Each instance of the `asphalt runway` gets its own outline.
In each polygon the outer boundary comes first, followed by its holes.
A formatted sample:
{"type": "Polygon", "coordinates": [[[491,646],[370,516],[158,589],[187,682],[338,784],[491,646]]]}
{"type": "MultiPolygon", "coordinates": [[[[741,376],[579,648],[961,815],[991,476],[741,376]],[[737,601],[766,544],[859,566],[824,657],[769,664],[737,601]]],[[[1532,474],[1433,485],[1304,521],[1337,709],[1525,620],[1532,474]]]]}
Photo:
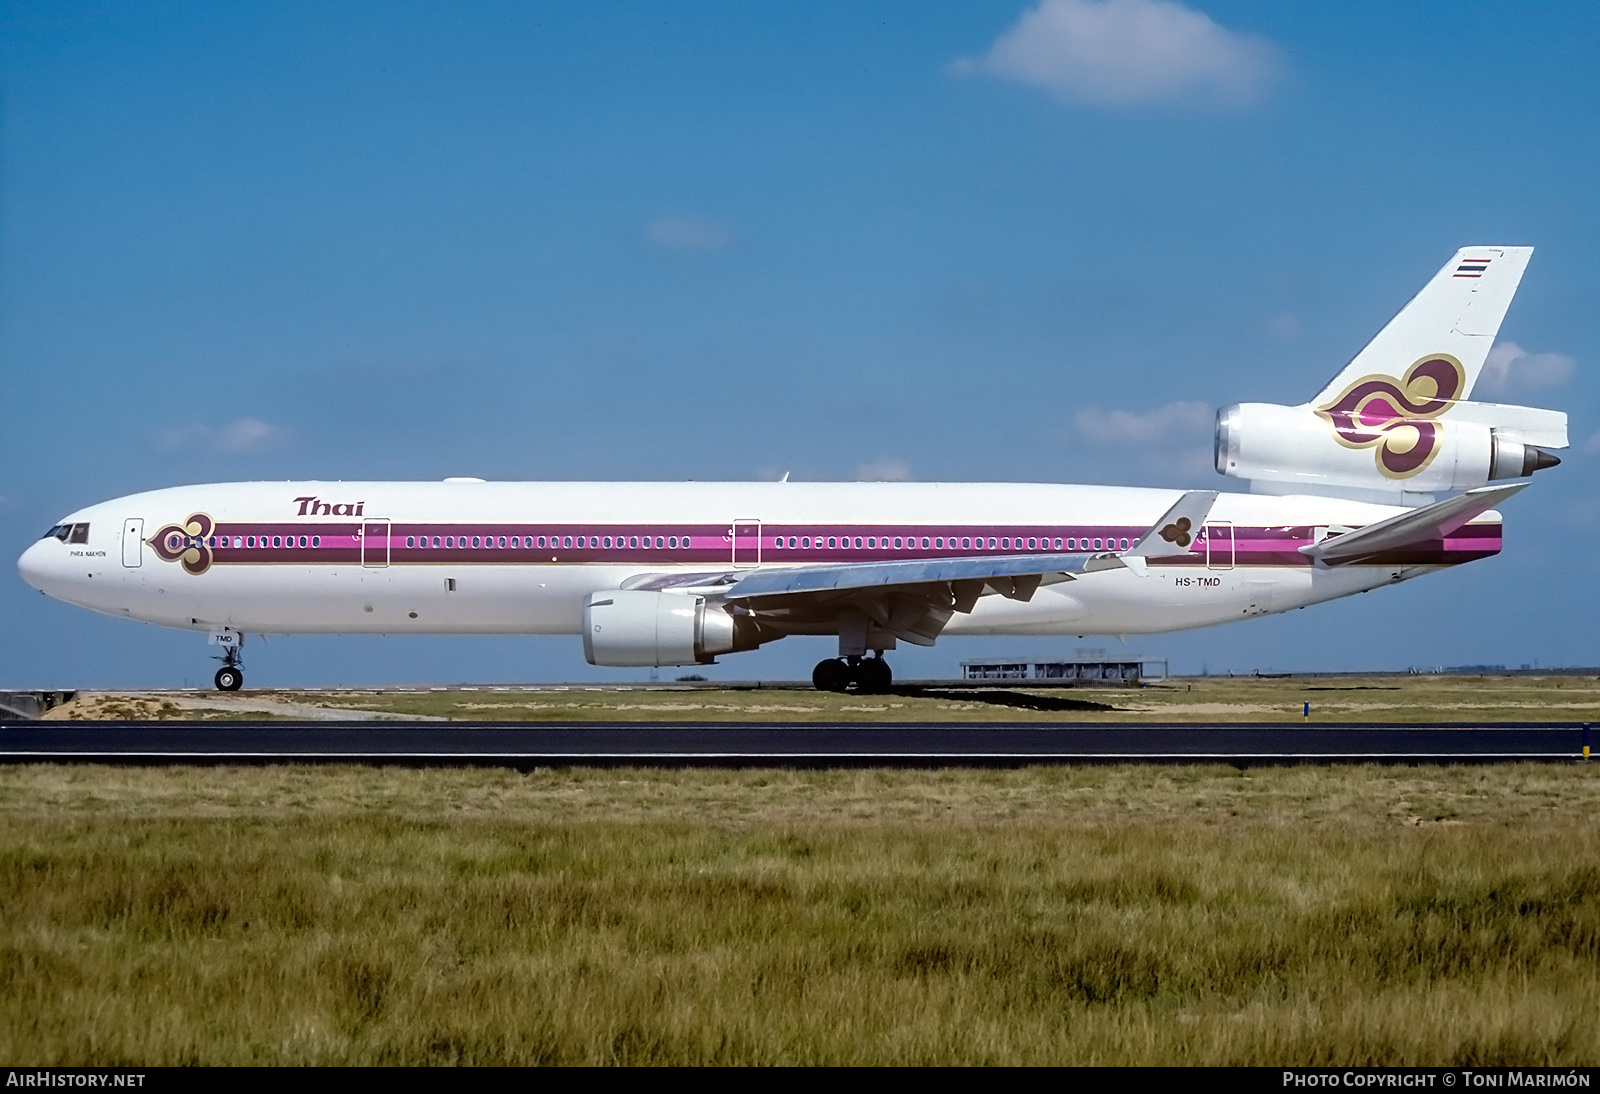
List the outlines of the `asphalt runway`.
{"type": "Polygon", "coordinates": [[[790,724],[763,722],[295,722],[76,722],[0,721],[0,762],[177,763],[363,763],[534,767],[555,765],[896,766],[1014,766],[1042,763],[1126,762],[1259,764],[1388,762],[1395,763],[1573,762],[1581,757],[1584,730],[1576,723],[1469,724],[1231,723],[878,723],[790,724]]]}

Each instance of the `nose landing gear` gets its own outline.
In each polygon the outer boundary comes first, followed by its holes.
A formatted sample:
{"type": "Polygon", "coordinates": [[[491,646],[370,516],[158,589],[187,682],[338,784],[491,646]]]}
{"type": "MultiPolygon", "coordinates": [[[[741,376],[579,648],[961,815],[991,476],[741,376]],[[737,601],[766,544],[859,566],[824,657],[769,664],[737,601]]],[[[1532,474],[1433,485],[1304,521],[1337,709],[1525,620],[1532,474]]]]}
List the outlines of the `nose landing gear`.
{"type": "Polygon", "coordinates": [[[218,690],[228,692],[237,691],[242,687],[243,679],[239,644],[229,644],[223,646],[224,652],[219,659],[223,663],[214,676],[214,683],[218,690]]]}
{"type": "Polygon", "coordinates": [[[880,652],[872,657],[852,656],[821,661],[815,666],[812,677],[814,686],[821,691],[846,692],[853,686],[858,694],[881,694],[889,692],[892,682],[892,671],[880,652]]]}

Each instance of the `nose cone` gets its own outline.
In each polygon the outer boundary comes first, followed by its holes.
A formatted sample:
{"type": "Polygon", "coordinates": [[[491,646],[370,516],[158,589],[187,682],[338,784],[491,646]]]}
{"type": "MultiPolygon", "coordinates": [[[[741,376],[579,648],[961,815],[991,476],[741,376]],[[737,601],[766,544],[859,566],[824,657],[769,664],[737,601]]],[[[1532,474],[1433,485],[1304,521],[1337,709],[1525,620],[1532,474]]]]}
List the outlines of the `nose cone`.
{"type": "Polygon", "coordinates": [[[17,564],[19,573],[25,582],[41,592],[47,592],[53,563],[58,561],[50,548],[59,548],[60,544],[53,539],[38,540],[28,548],[20,557],[17,564]]]}

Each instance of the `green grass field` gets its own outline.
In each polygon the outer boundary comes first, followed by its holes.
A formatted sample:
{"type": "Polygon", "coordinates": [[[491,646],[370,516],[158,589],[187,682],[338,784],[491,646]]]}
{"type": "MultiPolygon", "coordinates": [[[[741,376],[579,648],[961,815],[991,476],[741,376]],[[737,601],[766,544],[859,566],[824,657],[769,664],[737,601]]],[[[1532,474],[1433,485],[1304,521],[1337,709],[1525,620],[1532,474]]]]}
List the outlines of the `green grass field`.
{"type": "Polygon", "coordinates": [[[904,721],[1299,721],[1307,701],[1314,721],[1600,721],[1600,676],[1493,676],[1423,675],[1406,677],[1213,677],[1153,682],[1142,688],[1007,689],[946,687],[898,688],[894,694],[873,696],[824,693],[800,685],[729,688],[638,685],[634,688],[558,687],[343,690],[331,692],[255,691],[226,695],[215,693],[84,694],[80,701],[52,711],[51,718],[139,717],[162,718],[272,717],[275,710],[315,707],[458,719],[527,720],[747,720],[797,722],[904,721]]]}
{"type": "Polygon", "coordinates": [[[1039,768],[1006,771],[538,770],[279,767],[225,768],[0,767],[0,1057],[16,1064],[318,1063],[893,1063],[1594,1064],[1600,1055],[1600,765],[1479,767],[1039,768]]]}

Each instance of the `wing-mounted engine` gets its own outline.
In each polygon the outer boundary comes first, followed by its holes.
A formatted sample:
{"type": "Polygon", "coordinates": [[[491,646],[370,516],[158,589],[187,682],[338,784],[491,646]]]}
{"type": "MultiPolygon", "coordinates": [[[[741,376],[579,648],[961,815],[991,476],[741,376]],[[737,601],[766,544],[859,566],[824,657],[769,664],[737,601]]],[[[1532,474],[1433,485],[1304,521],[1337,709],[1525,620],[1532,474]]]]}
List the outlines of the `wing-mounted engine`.
{"type": "Polygon", "coordinates": [[[1522,478],[1561,462],[1546,449],[1567,447],[1566,415],[1555,411],[1462,401],[1449,404],[1447,413],[1430,416],[1409,415],[1380,396],[1351,407],[1246,403],[1222,408],[1216,421],[1215,462],[1218,473],[1251,481],[1258,493],[1355,491],[1362,494],[1435,494],[1468,490],[1495,481],[1522,478]]]}
{"type": "Polygon", "coordinates": [[[620,667],[678,666],[713,663],[718,654],[753,649],[760,643],[753,621],[739,617],[722,605],[708,602],[706,598],[685,593],[615,589],[592,594],[586,599],[581,616],[585,659],[593,665],[620,667]]]}

